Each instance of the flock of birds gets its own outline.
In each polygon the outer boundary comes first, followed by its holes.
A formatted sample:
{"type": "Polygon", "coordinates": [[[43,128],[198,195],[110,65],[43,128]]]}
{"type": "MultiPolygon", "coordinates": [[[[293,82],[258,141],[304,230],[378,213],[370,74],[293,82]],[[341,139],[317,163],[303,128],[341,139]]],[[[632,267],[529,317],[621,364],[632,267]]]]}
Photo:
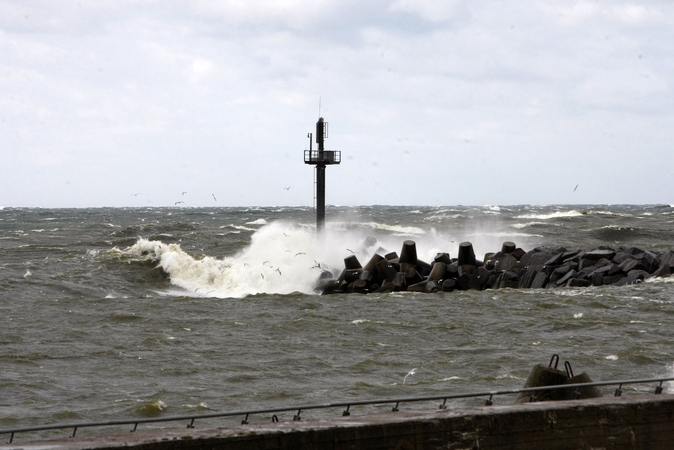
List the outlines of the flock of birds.
{"type": "MultiPolygon", "coordinates": [[[[177,206],[185,203],[185,202],[181,200],[179,201],[174,202],[174,206],[177,206]]],[[[139,193],[135,193],[129,194],[132,196],[136,197],[143,194],[142,192],[137,192],[139,193]]],[[[293,186],[287,186],[289,187],[284,187],[284,191],[285,190],[289,191],[292,187],[293,186]]],[[[212,193],[212,197],[215,202],[217,202],[217,200],[216,196],[212,193]]],[[[188,193],[187,191],[183,191],[181,195],[183,196],[188,193]]]]}

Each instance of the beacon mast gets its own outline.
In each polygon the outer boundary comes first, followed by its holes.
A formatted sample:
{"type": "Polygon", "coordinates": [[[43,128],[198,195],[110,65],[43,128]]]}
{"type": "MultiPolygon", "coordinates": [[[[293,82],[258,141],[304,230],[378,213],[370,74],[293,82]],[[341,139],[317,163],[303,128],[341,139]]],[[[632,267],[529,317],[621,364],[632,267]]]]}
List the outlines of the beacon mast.
{"type": "Polygon", "coordinates": [[[316,228],[318,232],[324,230],[325,220],[325,170],[327,165],[341,164],[341,151],[324,150],[324,141],[328,136],[328,124],[321,116],[316,124],[316,142],[318,147],[317,151],[312,149],[312,133],[308,134],[310,145],[310,149],[304,151],[304,160],[305,164],[315,165],[315,188],[316,228]]]}

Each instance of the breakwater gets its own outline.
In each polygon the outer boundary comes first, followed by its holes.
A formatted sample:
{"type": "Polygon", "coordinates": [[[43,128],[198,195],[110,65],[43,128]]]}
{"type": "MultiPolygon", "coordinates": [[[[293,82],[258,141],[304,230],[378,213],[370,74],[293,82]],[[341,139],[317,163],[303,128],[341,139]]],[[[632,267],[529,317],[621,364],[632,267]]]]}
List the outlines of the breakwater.
{"type": "Polygon", "coordinates": [[[82,436],[56,441],[43,441],[0,445],[1,450],[21,449],[36,450],[65,448],[78,449],[114,449],[125,448],[165,450],[200,449],[349,449],[373,448],[384,449],[501,449],[505,448],[554,450],[588,448],[653,450],[670,448],[674,437],[672,418],[674,414],[674,395],[635,395],[624,397],[609,397],[579,400],[443,409],[431,411],[402,411],[368,415],[312,420],[271,422],[215,428],[182,428],[142,431],[93,436],[82,436]]]}
{"type": "MultiPolygon", "coordinates": [[[[477,259],[471,242],[461,242],[456,258],[445,252],[438,253],[431,263],[418,259],[416,245],[413,240],[405,240],[399,253],[387,252],[383,248],[378,248],[363,267],[356,254],[344,258],[344,268],[337,278],[329,270],[322,273],[317,283],[317,291],[324,294],[349,292],[356,293],[402,291],[425,292],[517,288],[585,287],[593,286],[612,285],[618,286],[639,283],[651,277],[669,277],[674,270],[674,251],[654,252],[634,247],[615,249],[604,245],[590,250],[570,250],[561,246],[551,247],[537,247],[527,252],[509,241],[504,242],[500,251],[485,254],[482,260],[477,259]]],[[[367,254],[366,248],[376,245],[376,239],[367,237],[360,253],[367,254]]]]}

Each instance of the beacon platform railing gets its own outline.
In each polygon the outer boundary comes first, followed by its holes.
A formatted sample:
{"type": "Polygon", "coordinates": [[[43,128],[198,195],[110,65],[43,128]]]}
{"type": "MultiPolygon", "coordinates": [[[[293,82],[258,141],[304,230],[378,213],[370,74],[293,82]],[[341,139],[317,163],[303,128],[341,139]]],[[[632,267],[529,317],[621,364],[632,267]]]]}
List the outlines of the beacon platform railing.
{"type": "Polygon", "coordinates": [[[323,150],[322,159],[319,150],[304,150],[304,162],[307,164],[315,164],[322,163],[328,165],[337,164],[341,164],[341,151],[323,150]]]}
{"type": "Polygon", "coordinates": [[[251,410],[246,410],[207,414],[175,416],[161,418],[133,419],[99,422],[87,422],[49,425],[6,429],[0,429],[0,435],[10,434],[8,445],[13,442],[15,434],[31,432],[64,429],[74,429],[71,437],[75,437],[78,428],[104,427],[108,426],[133,425],[131,432],[136,431],[139,424],[185,421],[189,421],[186,428],[194,428],[195,421],[212,418],[220,418],[237,416],[244,417],[240,424],[247,425],[250,415],[257,415],[272,414],[271,422],[278,422],[278,418],[275,413],[286,412],[296,412],[293,417],[294,422],[300,420],[302,411],[311,410],[337,408],[347,408],[342,411],[342,416],[350,416],[350,407],[371,405],[393,404],[392,412],[399,412],[399,406],[404,403],[435,401],[442,401],[438,409],[447,409],[447,400],[486,397],[485,406],[492,406],[494,396],[508,395],[524,393],[531,393],[531,401],[535,401],[537,392],[563,389],[567,390],[575,389],[576,396],[580,395],[580,389],[585,387],[618,386],[614,392],[614,396],[621,396],[623,385],[658,383],[653,392],[655,394],[662,394],[664,382],[674,381],[674,377],[668,378],[655,378],[569,384],[516,389],[418,397],[403,397],[399,398],[352,401],[251,410]]]}

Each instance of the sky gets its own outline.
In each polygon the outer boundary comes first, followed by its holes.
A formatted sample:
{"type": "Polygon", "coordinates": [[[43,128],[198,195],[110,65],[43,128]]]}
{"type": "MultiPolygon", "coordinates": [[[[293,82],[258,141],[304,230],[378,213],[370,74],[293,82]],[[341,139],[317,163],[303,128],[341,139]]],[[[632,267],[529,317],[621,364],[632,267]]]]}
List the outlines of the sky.
{"type": "Polygon", "coordinates": [[[313,206],[315,170],[302,159],[319,114],[329,123],[326,149],[342,151],[342,164],[326,168],[326,203],[340,205],[674,204],[674,3],[670,1],[616,1],[255,0],[163,0],[0,0],[0,207],[114,207],[313,206]]]}

